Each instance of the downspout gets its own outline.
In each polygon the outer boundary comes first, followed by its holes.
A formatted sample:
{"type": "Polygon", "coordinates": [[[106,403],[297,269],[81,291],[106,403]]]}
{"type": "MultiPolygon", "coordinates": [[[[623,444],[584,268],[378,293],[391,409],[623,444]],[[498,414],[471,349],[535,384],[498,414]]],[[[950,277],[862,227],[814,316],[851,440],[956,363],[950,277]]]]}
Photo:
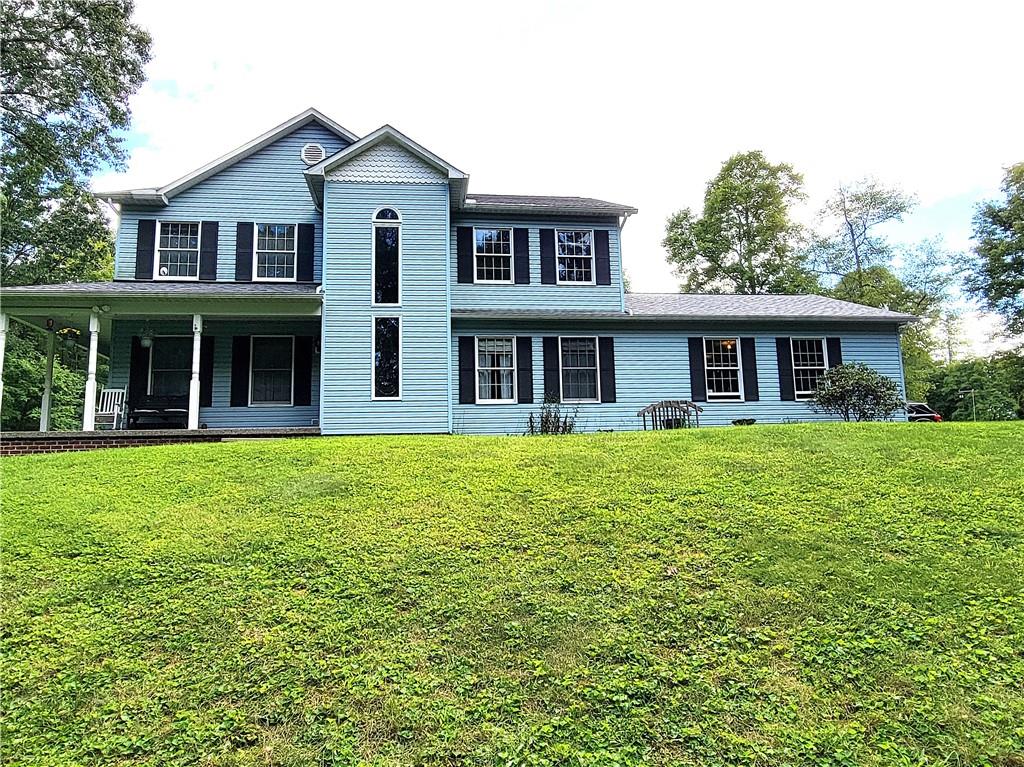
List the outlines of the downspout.
{"type": "Polygon", "coordinates": [[[447,390],[447,430],[450,435],[453,431],[453,398],[452,378],[453,374],[452,365],[453,358],[452,349],[452,337],[453,333],[451,307],[451,208],[451,189],[450,180],[447,186],[447,194],[445,228],[445,246],[444,265],[447,325],[446,335],[447,353],[447,368],[446,372],[447,390]]]}
{"type": "Polygon", "coordinates": [[[620,282],[620,311],[626,312],[625,297],[625,277],[622,238],[622,232],[628,219],[630,214],[626,213],[620,217],[619,224],[619,232],[618,237],[619,243],[618,252],[619,250],[620,282]]]}

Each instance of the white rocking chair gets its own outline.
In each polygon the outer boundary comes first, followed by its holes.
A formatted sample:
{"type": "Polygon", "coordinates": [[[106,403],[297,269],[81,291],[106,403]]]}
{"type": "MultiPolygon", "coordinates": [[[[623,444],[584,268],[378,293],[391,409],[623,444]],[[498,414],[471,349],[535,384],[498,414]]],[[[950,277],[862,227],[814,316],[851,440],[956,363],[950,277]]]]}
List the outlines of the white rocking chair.
{"type": "Polygon", "coordinates": [[[120,429],[124,428],[126,417],[125,407],[126,395],[126,389],[121,388],[117,389],[104,389],[100,392],[95,417],[95,428],[120,429]]]}

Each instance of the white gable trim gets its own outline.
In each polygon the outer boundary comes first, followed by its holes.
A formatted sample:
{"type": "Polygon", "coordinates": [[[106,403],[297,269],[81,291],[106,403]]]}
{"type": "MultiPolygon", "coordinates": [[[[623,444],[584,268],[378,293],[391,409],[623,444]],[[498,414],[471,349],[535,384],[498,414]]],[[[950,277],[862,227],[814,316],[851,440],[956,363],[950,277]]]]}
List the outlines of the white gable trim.
{"type": "Polygon", "coordinates": [[[332,120],[315,108],[309,108],[267,132],[192,172],[158,189],[128,190],[105,193],[96,193],[97,197],[115,202],[166,205],[167,200],[244,159],[300,128],[315,122],[320,124],[340,137],[357,144],[360,138],[332,120]]]}

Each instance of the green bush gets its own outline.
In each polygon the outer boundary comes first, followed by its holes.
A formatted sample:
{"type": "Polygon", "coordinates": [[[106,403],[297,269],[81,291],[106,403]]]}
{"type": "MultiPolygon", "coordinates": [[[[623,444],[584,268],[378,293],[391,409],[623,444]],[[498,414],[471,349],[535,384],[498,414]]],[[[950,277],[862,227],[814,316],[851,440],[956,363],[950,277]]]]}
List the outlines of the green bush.
{"type": "Polygon", "coordinates": [[[861,363],[850,363],[831,368],[819,379],[816,392],[810,403],[814,411],[842,417],[846,421],[866,421],[887,419],[904,406],[897,384],[890,378],[861,363]]]}

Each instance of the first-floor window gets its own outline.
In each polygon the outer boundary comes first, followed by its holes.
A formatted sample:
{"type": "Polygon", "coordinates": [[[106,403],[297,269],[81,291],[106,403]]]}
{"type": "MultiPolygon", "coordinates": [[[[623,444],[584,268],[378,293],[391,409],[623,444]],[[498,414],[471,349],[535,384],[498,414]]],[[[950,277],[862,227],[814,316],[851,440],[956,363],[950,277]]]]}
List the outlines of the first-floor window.
{"type": "Polygon", "coordinates": [[[155,396],[182,396],[188,394],[191,371],[193,340],[191,336],[158,336],[153,339],[150,349],[150,361],[149,394],[155,396]]]}
{"type": "Polygon", "coordinates": [[[593,230],[556,230],[557,264],[557,283],[593,283],[593,230]]]}
{"type": "Polygon", "coordinates": [[[560,341],[561,385],[561,400],[568,402],[579,402],[598,401],[598,364],[597,341],[596,337],[563,337],[560,341]]]}
{"type": "Polygon", "coordinates": [[[515,340],[511,337],[492,338],[478,337],[476,341],[477,345],[477,371],[478,387],[477,398],[478,402],[515,402],[515,340]]]}
{"type": "Polygon", "coordinates": [[[738,338],[706,338],[704,342],[705,346],[705,366],[707,393],[708,399],[738,400],[742,398],[739,348],[738,338]]]}
{"type": "Polygon", "coordinates": [[[200,238],[200,223],[160,222],[157,249],[157,277],[162,278],[198,278],[200,238]]]}
{"type": "Polygon", "coordinates": [[[396,317],[375,317],[374,322],[373,359],[374,368],[373,395],[374,399],[400,399],[400,319],[396,317]]]}
{"type": "Polygon", "coordinates": [[[296,246],[296,226],[292,224],[257,224],[256,241],[256,279],[277,280],[293,280],[295,276],[296,246]]]}
{"type": "Polygon", "coordinates": [[[809,399],[815,394],[819,378],[827,371],[827,359],[824,338],[792,338],[791,342],[795,393],[797,399],[809,399]]]}
{"type": "Polygon", "coordinates": [[[250,404],[257,405],[292,405],[294,345],[294,336],[252,336],[251,341],[251,381],[250,404]]]}

